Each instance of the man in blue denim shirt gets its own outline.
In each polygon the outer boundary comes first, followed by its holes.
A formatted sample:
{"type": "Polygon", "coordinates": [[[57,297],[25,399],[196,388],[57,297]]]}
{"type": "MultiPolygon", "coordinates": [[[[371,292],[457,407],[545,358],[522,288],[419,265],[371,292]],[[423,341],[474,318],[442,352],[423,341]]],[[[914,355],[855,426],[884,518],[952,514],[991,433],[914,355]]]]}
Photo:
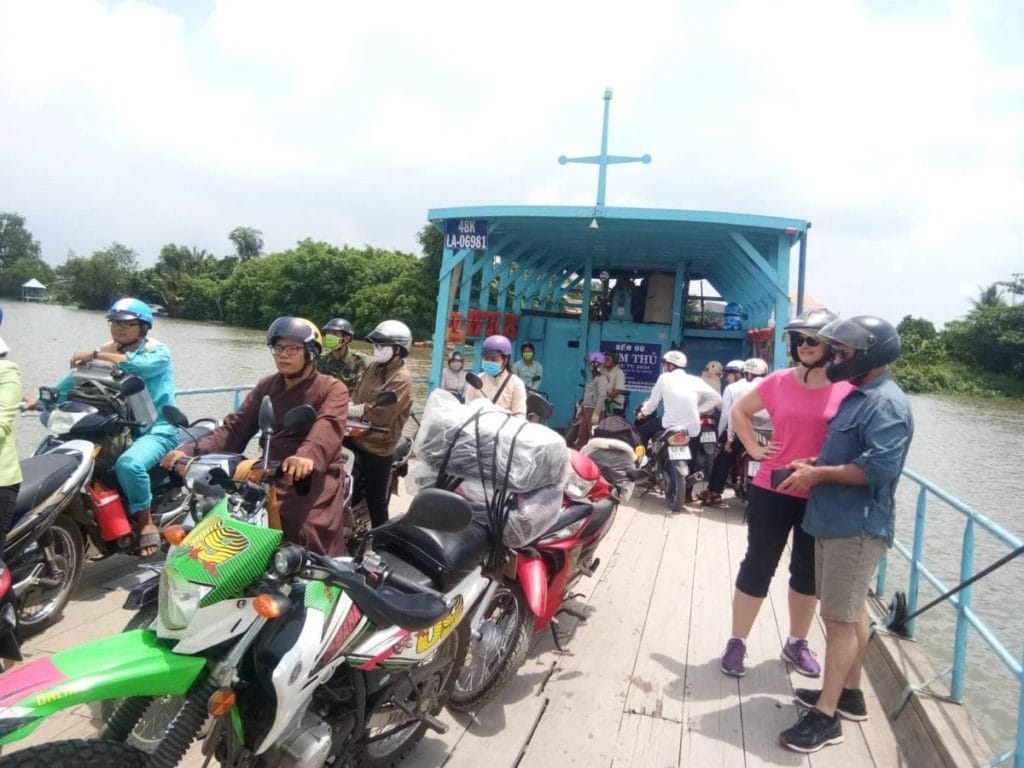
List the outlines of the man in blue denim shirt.
{"type": "Polygon", "coordinates": [[[878,317],[862,316],[832,321],[819,333],[830,345],[831,359],[825,372],[832,381],[849,380],[859,387],[845,399],[829,423],[827,439],[818,458],[791,463],[794,473],[779,485],[779,490],[811,490],[803,524],[804,530],[816,539],[816,577],[821,615],[826,624],[826,652],[822,690],[796,689],[797,701],[809,708],[797,724],[779,735],[782,745],[805,754],[843,740],[840,717],[863,721],[867,715],[859,680],[870,634],[865,604],[872,575],[894,537],[895,491],[913,435],[913,418],[907,398],[889,374],[886,366],[899,357],[900,343],[895,327],[878,317]]]}

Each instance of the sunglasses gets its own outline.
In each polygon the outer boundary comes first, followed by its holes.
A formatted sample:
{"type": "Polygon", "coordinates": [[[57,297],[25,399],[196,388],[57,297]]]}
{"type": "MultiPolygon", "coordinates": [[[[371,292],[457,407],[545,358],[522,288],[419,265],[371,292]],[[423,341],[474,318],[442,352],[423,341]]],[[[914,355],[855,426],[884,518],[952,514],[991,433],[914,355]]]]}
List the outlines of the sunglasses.
{"type": "Polygon", "coordinates": [[[812,348],[818,347],[821,343],[820,339],[815,337],[803,335],[796,335],[794,340],[797,347],[798,346],[805,345],[812,348]]]}

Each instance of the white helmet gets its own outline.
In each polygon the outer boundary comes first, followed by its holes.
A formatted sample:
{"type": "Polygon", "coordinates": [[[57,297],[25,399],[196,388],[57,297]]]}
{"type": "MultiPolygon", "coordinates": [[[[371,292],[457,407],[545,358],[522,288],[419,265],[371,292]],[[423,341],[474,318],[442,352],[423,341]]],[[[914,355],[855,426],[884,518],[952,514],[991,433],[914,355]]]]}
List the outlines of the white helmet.
{"type": "Polygon", "coordinates": [[[681,350],[670,350],[663,355],[663,361],[681,369],[685,369],[687,362],[687,357],[681,350]]]}
{"type": "Polygon", "coordinates": [[[762,359],[755,357],[746,360],[743,365],[743,373],[757,377],[758,376],[765,376],[768,372],[768,364],[762,359]]]}
{"type": "Polygon", "coordinates": [[[728,362],[725,367],[725,372],[742,373],[745,364],[745,360],[736,359],[728,362]]]}
{"type": "Polygon", "coordinates": [[[412,336],[409,327],[401,321],[395,320],[386,320],[378,324],[365,338],[372,343],[383,345],[390,344],[399,346],[402,351],[402,358],[409,354],[412,342],[412,336]]]}

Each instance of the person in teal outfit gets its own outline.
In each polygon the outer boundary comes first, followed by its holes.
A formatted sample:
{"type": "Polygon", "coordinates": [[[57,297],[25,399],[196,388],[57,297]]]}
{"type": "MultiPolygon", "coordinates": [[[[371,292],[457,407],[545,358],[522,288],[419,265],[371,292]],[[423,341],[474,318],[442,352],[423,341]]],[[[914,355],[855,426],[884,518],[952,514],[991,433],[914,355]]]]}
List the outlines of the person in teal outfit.
{"type": "MultiPolygon", "coordinates": [[[[128,514],[134,518],[140,556],[147,557],[159,551],[160,538],[151,516],[152,497],[149,470],[158,464],[163,456],[178,445],[178,429],[162,418],[163,406],[175,404],[175,383],[169,346],[147,335],[153,326],[153,312],[144,302],[133,298],[124,298],[115,302],[106,314],[112,340],[96,349],[75,352],[70,359],[71,368],[93,361],[103,361],[114,364],[127,373],[138,376],[143,382],[156,410],[156,420],[147,428],[134,430],[132,444],[116,460],[115,471],[128,514]]],[[[73,372],[55,386],[63,400],[74,385],[73,372]]]]}

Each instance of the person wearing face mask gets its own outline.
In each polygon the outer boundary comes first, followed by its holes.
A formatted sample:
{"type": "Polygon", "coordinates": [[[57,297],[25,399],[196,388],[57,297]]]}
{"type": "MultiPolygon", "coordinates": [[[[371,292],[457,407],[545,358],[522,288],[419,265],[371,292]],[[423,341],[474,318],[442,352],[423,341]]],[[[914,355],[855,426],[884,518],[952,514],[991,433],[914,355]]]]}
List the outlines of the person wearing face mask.
{"type": "Polygon", "coordinates": [[[539,389],[543,375],[543,368],[541,364],[534,359],[535,353],[535,346],[530,342],[525,342],[521,347],[522,359],[516,362],[512,366],[512,372],[521,379],[528,388],[535,389],[539,389]]]}
{"type": "Polygon", "coordinates": [[[373,528],[388,521],[390,473],[394,453],[412,409],[413,397],[412,376],[404,361],[411,349],[412,335],[408,326],[397,320],[382,321],[366,338],[373,344],[373,359],[366,368],[353,394],[349,412],[352,417],[385,428],[385,432],[369,431],[358,437],[347,437],[344,442],[355,452],[355,461],[360,464],[361,489],[356,489],[357,499],[361,491],[365,497],[373,528]],[[379,394],[385,391],[393,391],[398,399],[394,404],[366,408],[366,403],[373,403],[379,394]]]}
{"type": "Polygon", "coordinates": [[[354,390],[366,366],[366,357],[348,348],[355,334],[351,323],[343,318],[332,318],[321,329],[323,336],[325,351],[317,360],[317,368],[319,372],[332,376],[342,381],[350,391],[354,390]]]}
{"type": "Polygon", "coordinates": [[[590,440],[594,413],[604,414],[605,404],[608,395],[609,381],[605,373],[603,353],[597,351],[593,351],[587,354],[586,360],[588,375],[581,406],[581,413],[577,441],[573,447],[580,449],[590,440]]]}
{"type": "Polygon", "coordinates": [[[464,368],[464,362],[462,354],[457,351],[453,351],[449,357],[446,367],[442,373],[441,388],[455,395],[460,401],[464,401],[464,395],[466,384],[466,372],[464,368]]]}
{"type": "Polygon", "coordinates": [[[482,389],[469,388],[466,393],[466,403],[481,398],[487,398],[500,407],[516,415],[526,417],[526,387],[523,381],[509,369],[512,350],[509,339],[501,335],[493,335],[484,340],[482,352],[482,389]]]}
{"type": "Polygon", "coordinates": [[[320,554],[337,556],[345,553],[343,519],[340,510],[344,487],[344,465],[340,454],[349,404],[348,390],[343,383],[316,370],[316,362],[322,351],[321,334],[310,320],[287,316],[276,319],[268,328],[266,340],[277,372],[260,380],[248,394],[237,411],[227,416],[222,425],[197,442],[186,442],[164,456],[161,465],[171,471],[185,469],[177,463],[181,458],[219,452],[242,452],[259,430],[259,412],[264,396],[270,396],[277,424],[281,424],[286,413],[297,406],[308,404],[316,411],[316,419],[305,434],[282,433],[270,443],[270,460],[279,462],[284,477],[275,482],[284,541],[296,543],[320,554]],[[292,486],[308,477],[309,493],[300,493],[292,486]]]}

